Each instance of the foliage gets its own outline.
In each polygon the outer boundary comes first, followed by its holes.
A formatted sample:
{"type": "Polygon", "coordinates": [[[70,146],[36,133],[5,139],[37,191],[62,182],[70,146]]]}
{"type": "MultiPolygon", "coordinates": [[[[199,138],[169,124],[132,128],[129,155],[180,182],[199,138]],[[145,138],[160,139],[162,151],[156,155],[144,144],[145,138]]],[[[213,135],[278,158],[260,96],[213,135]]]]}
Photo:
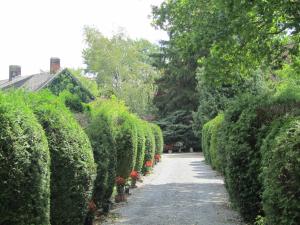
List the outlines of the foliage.
{"type": "Polygon", "coordinates": [[[155,124],[151,124],[151,128],[152,128],[155,139],[155,154],[157,154],[161,155],[163,152],[164,143],[163,142],[163,134],[159,126],[155,124]]]}
{"type": "Polygon", "coordinates": [[[137,124],[137,154],[136,158],[135,169],[137,172],[141,172],[143,166],[145,154],[145,146],[146,142],[145,131],[145,126],[147,125],[143,123],[145,122],[139,121],[137,124]]]}
{"type": "Polygon", "coordinates": [[[220,146],[219,141],[219,130],[222,123],[224,119],[224,115],[223,114],[219,114],[218,116],[208,122],[203,126],[202,135],[202,150],[204,154],[206,161],[215,169],[221,172],[222,170],[221,160],[221,156],[218,151],[218,147],[220,146]]]}
{"type": "Polygon", "coordinates": [[[48,140],[51,157],[51,224],[66,224],[79,225],[83,224],[87,211],[88,204],[91,198],[95,173],[95,165],[90,142],[87,136],[70,112],[58,98],[52,95],[47,91],[31,94],[29,100],[34,112],[45,131],[48,140]]]}
{"type": "Polygon", "coordinates": [[[23,92],[11,92],[7,94],[0,93],[0,118],[1,122],[0,129],[0,175],[1,179],[0,184],[0,216],[0,224],[29,225],[27,224],[38,225],[50,225],[50,158],[47,140],[43,130],[32,112],[20,96],[23,92]]]}
{"type": "Polygon", "coordinates": [[[100,96],[100,93],[101,91],[98,86],[96,81],[95,77],[92,76],[90,77],[86,75],[84,75],[84,71],[81,69],[68,69],[73,76],[75,76],[81,84],[85,89],[90,91],[92,95],[96,97],[100,96]]]}
{"type": "Polygon", "coordinates": [[[150,126],[146,126],[145,129],[145,136],[146,140],[145,145],[145,153],[143,167],[143,171],[144,173],[147,166],[145,166],[146,162],[153,162],[155,153],[155,137],[152,130],[150,126]]]}
{"type": "Polygon", "coordinates": [[[123,112],[123,113],[119,115],[117,119],[118,131],[116,136],[117,150],[117,162],[118,160],[117,169],[117,175],[122,177],[126,179],[130,176],[130,173],[134,168],[136,160],[137,150],[137,129],[134,118],[127,112],[123,112]]]}
{"type": "Polygon", "coordinates": [[[156,122],[161,128],[163,130],[163,134],[164,140],[166,144],[174,144],[178,142],[184,143],[183,144],[185,149],[189,149],[191,147],[195,150],[199,150],[199,142],[197,138],[194,134],[192,129],[193,123],[192,113],[190,111],[180,110],[179,111],[175,111],[167,116],[156,122]]]}
{"type": "MultiPolygon", "coordinates": [[[[270,136],[270,124],[277,119],[300,114],[299,107],[299,87],[288,86],[287,89],[282,89],[276,93],[267,93],[257,96],[246,94],[237,99],[225,110],[223,123],[221,117],[215,119],[206,124],[203,129],[203,149],[208,162],[224,173],[225,177],[226,186],[230,195],[231,200],[243,216],[248,221],[254,221],[257,215],[262,215],[264,214],[261,196],[266,188],[264,181],[268,178],[260,174],[262,169],[262,154],[266,154],[268,160],[274,153],[273,148],[266,146],[263,153],[261,147],[264,140],[269,133],[270,136]],[[215,163],[212,159],[217,156],[215,163]]],[[[274,136],[268,139],[273,140],[274,136]]],[[[275,130],[280,128],[276,126],[275,130]]]]}
{"type": "Polygon", "coordinates": [[[98,106],[98,111],[93,117],[87,128],[87,133],[90,139],[94,154],[95,161],[97,165],[97,175],[95,180],[94,187],[93,198],[98,208],[101,208],[103,204],[107,202],[110,198],[113,192],[114,185],[116,174],[116,165],[117,161],[116,154],[116,145],[113,128],[113,121],[110,114],[111,112],[107,106],[103,106],[100,110],[98,106]]]}
{"type": "Polygon", "coordinates": [[[156,46],[145,40],[133,40],[120,33],[115,35],[111,38],[108,38],[102,35],[97,29],[90,27],[85,27],[85,39],[87,46],[83,52],[83,56],[85,63],[87,66],[86,72],[96,75],[97,79],[97,84],[101,91],[101,95],[105,97],[110,97],[114,95],[118,98],[124,101],[131,111],[141,116],[150,114],[155,109],[152,105],[152,99],[155,91],[154,78],[158,77],[159,73],[151,65],[152,59],[148,56],[157,51],[156,46]]]}
{"type": "Polygon", "coordinates": [[[56,76],[47,87],[53,94],[58,95],[63,91],[67,91],[78,97],[81,101],[86,103],[89,102],[94,99],[94,97],[90,92],[90,91],[83,87],[81,83],[74,77],[68,69],[65,69],[56,76]]]}
{"type": "Polygon", "coordinates": [[[299,150],[300,142],[300,117],[291,117],[289,118],[283,118],[276,121],[272,124],[270,131],[261,148],[262,154],[262,173],[264,190],[262,196],[263,207],[265,215],[266,224],[288,224],[295,225],[299,223],[300,219],[299,207],[300,203],[299,197],[300,193],[300,168],[299,160],[300,154],[299,150]]]}

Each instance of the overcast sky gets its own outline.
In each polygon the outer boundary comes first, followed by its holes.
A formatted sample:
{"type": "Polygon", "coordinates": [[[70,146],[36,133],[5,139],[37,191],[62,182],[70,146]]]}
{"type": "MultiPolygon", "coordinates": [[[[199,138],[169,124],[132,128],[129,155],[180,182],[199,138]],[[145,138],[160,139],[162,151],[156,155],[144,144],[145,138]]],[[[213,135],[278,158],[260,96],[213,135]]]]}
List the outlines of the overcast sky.
{"type": "Polygon", "coordinates": [[[91,25],[96,27],[105,35],[110,35],[117,31],[119,27],[124,27],[131,38],[144,38],[154,42],[168,38],[164,32],[155,30],[150,23],[151,5],[159,5],[164,0],[0,0],[0,79],[4,79],[8,78],[8,66],[14,64],[22,66],[22,74],[26,75],[39,72],[40,70],[49,70],[49,65],[50,57],[52,56],[61,58],[61,65],[64,67],[82,67],[83,65],[81,52],[84,46],[83,37],[83,29],[84,25],[91,25]]]}

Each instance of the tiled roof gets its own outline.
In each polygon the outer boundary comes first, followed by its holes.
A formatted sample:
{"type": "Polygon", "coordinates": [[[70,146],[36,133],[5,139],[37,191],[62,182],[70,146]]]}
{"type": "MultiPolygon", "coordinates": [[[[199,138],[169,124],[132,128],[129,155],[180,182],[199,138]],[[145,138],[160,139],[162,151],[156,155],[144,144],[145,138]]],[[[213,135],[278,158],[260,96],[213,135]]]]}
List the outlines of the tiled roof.
{"type": "Polygon", "coordinates": [[[37,91],[41,89],[45,86],[55,77],[59,74],[51,74],[48,72],[42,72],[42,73],[30,75],[28,76],[20,76],[13,78],[13,80],[12,81],[6,80],[1,80],[0,83],[0,89],[19,88],[23,88],[29,91],[37,91]]]}

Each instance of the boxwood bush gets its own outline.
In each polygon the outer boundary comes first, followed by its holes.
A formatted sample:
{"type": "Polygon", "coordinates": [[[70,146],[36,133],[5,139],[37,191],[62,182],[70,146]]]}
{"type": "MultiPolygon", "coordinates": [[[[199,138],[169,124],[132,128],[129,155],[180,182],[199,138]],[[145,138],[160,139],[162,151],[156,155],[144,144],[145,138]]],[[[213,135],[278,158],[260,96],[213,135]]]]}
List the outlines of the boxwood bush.
{"type": "Polygon", "coordinates": [[[219,133],[220,127],[224,119],[224,114],[220,114],[212,120],[206,123],[203,128],[202,142],[202,149],[205,155],[206,160],[210,163],[213,168],[220,172],[222,172],[222,163],[221,165],[222,159],[222,154],[219,154],[218,149],[219,151],[219,133]]]}
{"type": "Polygon", "coordinates": [[[143,163],[145,166],[145,162],[148,161],[152,161],[153,163],[155,152],[155,137],[153,133],[153,131],[149,123],[146,123],[145,126],[145,136],[146,140],[145,145],[145,152],[144,163],[143,163]]]}
{"type": "Polygon", "coordinates": [[[117,155],[117,176],[120,176],[126,179],[129,177],[131,172],[134,168],[136,159],[138,142],[137,137],[137,129],[136,122],[135,118],[131,116],[128,112],[123,112],[118,116],[117,121],[118,129],[116,137],[117,155]]]}
{"type": "MultiPolygon", "coordinates": [[[[265,211],[262,203],[262,193],[265,193],[266,188],[264,183],[265,175],[261,175],[262,165],[262,153],[261,146],[264,140],[270,131],[270,125],[273,121],[286,116],[295,116],[300,115],[300,102],[299,91],[292,90],[288,91],[284,90],[283,92],[274,95],[269,93],[259,96],[246,95],[242,96],[227,108],[224,115],[224,120],[217,123],[217,118],[213,121],[208,123],[203,129],[204,141],[204,150],[209,150],[210,163],[214,164],[212,158],[214,158],[214,152],[216,149],[216,155],[220,164],[220,168],[225,176],[225,181],[231,200],[236,208],[238,209],[245,220],[253,222],[258,215],[264,215],[265,211]],[[214,140],[214,135],[218,137],[216,143],[214,140]]],[[[273,154],[272,148],[268,148],[269,154],[273,154]]],[[[268,197],[263,202],[267,201],[268,197]]],[[[286,221],[293,221],[291,219],[286,221]]]]}
{"type": "Polygon", "coordinates": [[[40,123],[44,128],[48,141],[51,157],[51,225],[82,225],[86,215],[88,204],[91,198],[95,173],[95,166],[92,149],[88,137],[80,126],[73,117],[71,113],[59,99],[48,92],[48,91],[30,95],[30,102],[35,113],[40,123]]]}
{"type": "Polygon", "coordinates": [[[263,179],[263,186],[264,188],[262,196],[263,207],[265,215],[266,224],[282,224],[297,225],[300,221],[300,165],[299,161],[300,157],[300,117],[290,117],[277,120],[272,124],[272,128],[264,142],[261,148],[262,154],[262,172],[261,176],[263,179]]]}
{"type": "Polygon", "coordinates": [[[157,154],[161,155],[163,152],[163,144],[164,146],[163,139],[163,134],[160,127],[159,126],[155,124],[151,124],[151,125],[155,139],[155,154],[157,154]]]}
{"type": "Polygon", "coordinates": [[[113,191],[116,174],[117,157],[116,154],[116,144],[114,134],[114,126],[111,108],[108,104],[102,104],[101,106],[97,105],[97,106],[93,108],[95,112],[91,121],[87,128],[87,132],[90,138],[93,149],[95,161],[97,165],[97,175],[94,187],[93,198],[98,208],[101,208],[104,204],[108,202],[111,196],[113,191]]]}
{"type": "Polygon", "coordinates": [[[137,124],[137,153],[135,167],[135,171],[141,172],[142,171],[145,154],[145,146],[146,142],[145,131],[145,125],[142,121],[138,121],[137,124]]]}
{"type": "Polygon", "coordinates": [[[20,98],[21,92],[12,92],[8,94],[0,94],[0,163],[0,224],[27,225],[50,225],[50,159],[48,146],[46,137],[42,127],[41,127],[30,108],[23,103],[23,99],[20,98]]]}

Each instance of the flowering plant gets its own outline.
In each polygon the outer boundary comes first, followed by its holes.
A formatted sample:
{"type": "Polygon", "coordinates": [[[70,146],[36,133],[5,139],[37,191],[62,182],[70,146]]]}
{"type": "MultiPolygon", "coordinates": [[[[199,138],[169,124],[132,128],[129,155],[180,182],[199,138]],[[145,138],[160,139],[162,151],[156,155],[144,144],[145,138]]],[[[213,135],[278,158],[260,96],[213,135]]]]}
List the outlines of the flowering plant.
{"type": "Polygon", "coordinates": [[[159,162],[161,158],[160,154],[156,154],[155,157],[154,157],[157,162],[159,162]]]}
{"type": "Polygon", "coordinates": [[[119,176],[117,177],[116,177],[115,181],[118,186],[121,186],[125,185],[125,181],[126,183],[125,179],[119,176]]]}
{"type": "Polygon", "coordinates": [[[146,161],[145,166],[148,167],[152,167],[152,161],[146,161]]]}
{"type": "Polygon", "coordinates": [[[137,171],[133,170],[130,175],[131,178],[134,179],[138,179],[139,173],[137,171]]]}

